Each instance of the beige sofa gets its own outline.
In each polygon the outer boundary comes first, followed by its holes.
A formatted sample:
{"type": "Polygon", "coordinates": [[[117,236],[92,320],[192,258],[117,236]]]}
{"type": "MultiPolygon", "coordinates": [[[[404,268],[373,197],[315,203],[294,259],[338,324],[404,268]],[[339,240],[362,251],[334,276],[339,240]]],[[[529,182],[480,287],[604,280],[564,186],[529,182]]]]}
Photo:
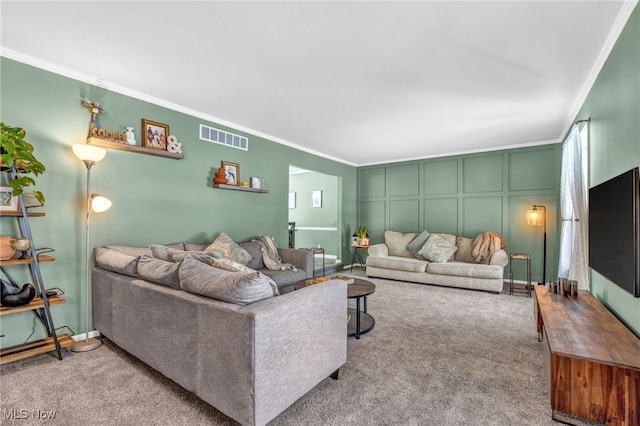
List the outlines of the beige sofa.
{"type": "Polygon", "coordinates": [[[436,262],[416,258],[416,255],[406,248],[407,244],[415,239],[420,234],[416,233],[403,234],[391,231],[385,231],[385,243],[373,245],[368,249],[368,256],[366,260],[366,276],[420,283],[487,291],[499,294],[503,289],[503,280],[504,268],[508,263],[508,255],[502,248],[492,253],[488,264],[475,263],[470,257],[471,246],[474,240],[449,234],[432,234],[440,237],[456,245],[456,250],[451,259],[444,262],[436,262]]]}

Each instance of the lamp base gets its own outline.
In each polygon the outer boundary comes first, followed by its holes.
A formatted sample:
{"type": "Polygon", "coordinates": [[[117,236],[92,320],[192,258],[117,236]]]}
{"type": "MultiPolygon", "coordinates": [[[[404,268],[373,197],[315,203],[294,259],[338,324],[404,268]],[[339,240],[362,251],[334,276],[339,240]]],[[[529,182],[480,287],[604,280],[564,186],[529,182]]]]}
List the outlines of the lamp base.
{"type": "Polygon", "coordinates": [[[87,352],[95,349],[101,346],[104,343],[100,340],[95,338],[89,338],[91,339],[78,341],[71,346],[70,350],[73,352],[87,352]]]}

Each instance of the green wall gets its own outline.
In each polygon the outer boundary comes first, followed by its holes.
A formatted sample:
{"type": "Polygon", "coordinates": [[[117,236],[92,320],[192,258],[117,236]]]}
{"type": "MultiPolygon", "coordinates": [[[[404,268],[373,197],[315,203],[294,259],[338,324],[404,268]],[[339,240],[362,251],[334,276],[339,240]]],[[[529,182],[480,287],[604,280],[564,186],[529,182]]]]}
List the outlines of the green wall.
{"type": "MultiPolygon", "coordinates": [[[[296,227],[310,227],[337,228],[338,224],[339,194],[339,181],[338,177],[310,171],[306,173],[292,174],[289,180],[289,191],[296,193],[296,207],[289,210],[289,221],[296,222],[296,227]],[[322,190],[322,206],[318,208],[312,207],[311,197],[312,191],[322,190]]],[[[315,247],[319,245],[325,249],[325,254],[340,257],[338,244],[340,243],[338,231],[318,230],[307,230],[301,229],[296,232],[296,248],[315,247]]]]}
{"type": "MultiPolygon", "coordinates": [[[[486,231],[496,231],[508,240],[508,252],[525,252],[533,255],[532,271],[533,281],[542,281],[543,231],[540,227],[526,225],[525,212],[534,204],[545,205],[548,211],[547,280],[554,279],[557,273],[559,193],[561,150],[560,143],[532,148],[498,151],[489,153],[457,156],[365,167],[358,169],[359,223],[370,225],[372,244],[384,241],[384,231],[389,229],[401,232],[417,232],[423,229],[472,238],[486,231]]],[[[524,280],[526,276],[524,265],[515,265],[515,278],[524,280]]]]}
{"type": "MultiPolygon", "coordinates": [[[[100,102],[105,111],[99,116],[99,127],[122,131],[125,126],[132,126],[140,142],[140,121],[144,118],[168,124],[183,145],[184,159],[176,160],[113,150],[91,170],[92,190],[112,199],[113,207],[105,213],[92,215],[91,232],[91,247],[112,244],[146,246],[152,243],[169,243],[177,241],[210,242],[222,231],[239,241],[262,235],[274,235],[279,246],[287,247],[289,164],[339,177],[341,204],[339,229],[353,230],[356,222],[356,168],[297,150],[290,147],[232,129],[227,130],[249,137],[249,152],[198,140],[198,125],[203,123],[226,129],[222,126],[2,57],[0,61],[0,119],[7,124],[26,128],[28,140],[35,146],[37,156],[47,167],[47,172],[38,179],[38,187],[46,196],[46,217],[31,220],[36,247],[55,247],[56,262],[43,264],[41,268],[46,287],[61,287],[66,293],[67,304],[51,309],[57,327],[67,325],[79,334],[84,326],[84,208],[86,177],[86,168],[72,153],[71,144],[84,143],[90,116],[79,104],[82,97],[100,102]],[[267,194],[220,190],[211,188],[213,175],[221,160],[239,163],[241,178],[264,176],[269,189],[267,194]]],[[[31,331],[32,315],[27,313],[1,317],[2,348],[23,342],[31,331]]],[[[15,219],[2,217],[2,235],[15,235],[15,219]]],[[[14,267],[11,271],[21,283],[29,280],[22,267],[14,267]]],[[[42,337],[42,326],[36,325],[36,338],[42,337]]],[[[349,250],[346,238],[342,250],[349,250]]]]}
{"type": "MultiPolygon", "coordinates": [[[[590,132],[590,186],[594,186],[637,166],[640,166],[640,6],[636,7],[614,47],[576,118],[581,119],[591,117],[590,132]]],[[[592,270],[591,275],[591,292],[606,305],[640,337],[640,298],[634,298],[616,285],[592,270]]]]}

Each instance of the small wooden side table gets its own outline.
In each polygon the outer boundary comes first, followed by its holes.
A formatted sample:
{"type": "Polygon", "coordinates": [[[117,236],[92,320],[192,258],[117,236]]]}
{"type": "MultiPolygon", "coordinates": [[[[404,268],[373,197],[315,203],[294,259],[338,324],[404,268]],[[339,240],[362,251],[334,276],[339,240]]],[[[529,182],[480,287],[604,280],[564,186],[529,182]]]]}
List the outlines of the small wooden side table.
{"type": "Polygon", "coordinates": [[[514,290],[514,277],[513,264],[515,260],[520,260],[526,261],[527,275],[527,284],[526,291],[529,297],[531,297],[532,286],[531,279],[531,255],[527,253],[511,253],[509,257],[510,257],[510,283],[509,294],[512,295],[514,290]]]}

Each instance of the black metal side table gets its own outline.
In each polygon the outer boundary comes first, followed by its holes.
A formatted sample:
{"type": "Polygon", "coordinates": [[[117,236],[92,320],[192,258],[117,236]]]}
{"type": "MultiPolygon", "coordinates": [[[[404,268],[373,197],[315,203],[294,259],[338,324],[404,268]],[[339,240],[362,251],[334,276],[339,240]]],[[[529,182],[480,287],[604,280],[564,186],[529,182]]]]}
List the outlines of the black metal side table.
{"type": "Polygon", "coordinates": [[[528,297],[531,297],[532,284],[531,281],[531,262],[532,256],[527,253],[512,253],[509,255],[510,273],[510,279],[509,294],[512,295],[514,291],[514,261],[519,260],[526,261],[527,275],[527,279],[526,290],[528,297]]]}
{"type": "Polygon", "coordinates": [[[358,251],[360,249],[368,249],[369,247],[370,246],[356,245],[355,245],[350,246],[354,249],[354,253],[352,259],[350,272],[353,272],[353,267],[355,262],[357,261],[360,266],[363,270],[366,270],[366,264],[362,256],[358,251]]]}

